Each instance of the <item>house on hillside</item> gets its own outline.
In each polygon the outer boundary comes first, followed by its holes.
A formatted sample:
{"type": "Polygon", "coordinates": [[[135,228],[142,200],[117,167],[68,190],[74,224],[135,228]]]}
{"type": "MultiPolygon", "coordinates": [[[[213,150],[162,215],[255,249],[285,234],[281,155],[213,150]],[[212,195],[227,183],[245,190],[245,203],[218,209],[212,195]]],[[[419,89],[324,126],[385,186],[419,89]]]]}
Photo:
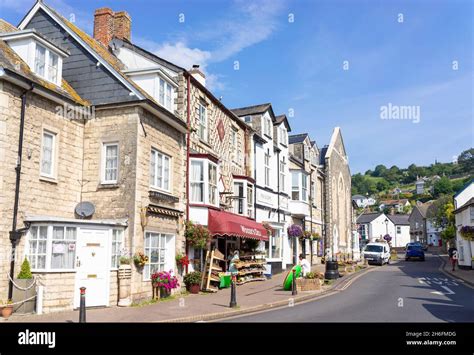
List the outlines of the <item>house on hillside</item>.
{"type": "Polygon", "coordinates": [[[419,242],[423,244],[428,244],[427,223],[427,215],[428,209],[431,205],[432,201],[424,203],[417,203],[413,208],[411,213],[409,217],[411,242],[419,242]]]}
{"type": "Polygon", "coordinates": [[[418,179],[415,183],[415,193],[418,194],[422,194],[424,193],[425,185],[425,181],[422,179],[418,179]]]}
{"type": "Polygon", "coordinates": [[[454,209],[456,232],[456,244],[459,254],[459,258],[458,263],[460,268],[469,269],[474,268],[474,239],[472,238],[472,234],[474,234],[474,179],[463,188],[463,189],[454,196],[454,203],[455,211],[454,209]],[[462,230],[468,230],[469,228],[471,234],[470,240],[464,235],[462,234],[462,230]]]}
{"type": "Polygon", "coordinates": [[[352,198],[352,200],[356,203],[357,207],[362,208],[366,208],[366,207],[375,205],[376,201],[374,198],[366,196],[358,195],[353,195],[352,198]]]}
{"type": "Polygon", "coordinates": [[[405,208],[407,207],[411,207],[411,205],[408,199],[401,199],[399,200],[384,200],[380,201],[379,208],[380,211],[389,210],[389,211],[393,209],[395,213],[403,213],[405,208]]]}

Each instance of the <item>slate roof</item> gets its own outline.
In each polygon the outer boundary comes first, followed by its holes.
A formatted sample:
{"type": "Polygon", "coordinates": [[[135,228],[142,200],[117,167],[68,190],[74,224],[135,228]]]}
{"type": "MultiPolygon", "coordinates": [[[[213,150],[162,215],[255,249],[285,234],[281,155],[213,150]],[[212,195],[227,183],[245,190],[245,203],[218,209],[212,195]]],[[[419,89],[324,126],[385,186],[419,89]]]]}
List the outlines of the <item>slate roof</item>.
{"type": "Polygon", "coordinates": [[[427,217],[428,210],[431,206],[432,204],[431,200],[430,202],[427,202],[421,205],[418,205],[416,206],[420,212],[424,219],[425,218],[427,217]]]}
{"type": "Polygon", "coordinates": [[[284,114],[283,114],[275,117],[274,125],[278,125],[284,122],[285,123],[287,127],[287,131],[290,132],[291,132],[291,127],[288,120],[286,115],[284,114]]]}
{"type": "Polygon", "coordinates": [[[328,148],[327,144],[326,146],[323,147],[320,152],[320,165],[325,165],[325,158],[328,148]]]}
{"type": "Polygon", "coordinates": [[[370,223],[381,215],[383,215],[384,214],[379,212],[376,212],[372,213],[365,213],[361,215],[357,218],[357,223],[359,224],[363,224],[370,223]]]}
{"type": "Polygon", "coordinates": [[[387,215],[388,219],[389,219],[396,225],[409,225],[409,215],[407,214],[398,214],[390,215],[391,214],[387,215]]]}
{"type": "MultiPolygon", "coordinates": [[[[82,105],[89,105],[89,102],[81,98],[73,88],[69,84],[66,80],[62,79],[61,87],[47,81],[35,74],[16,52],[4,41],[0,39],[0,66],[6,70],[15,74],[53,92],[82,105]]],[[[19,29],[0,18],[0,33],[6,33],[15,32],[19,29]]]]}
{"type": "Polygon", "coordinates": [[[353,201],[355,199],[366,199],[366,197],[362,195],[356,195],[352,196],[353,201]]]}
{"type": "Polygon", "coordinates": [[[474,205],[474,197],[471,197],[466,203],[459,207],[455,210],[452,212],[457,213],[458,213],[464,210],[470,206],[474,205]]]}
{"type": "Polygon", "coordinates": [[[289,144],[295,144],[303,142],[308,136],[308,134],[307,133],[303,133],[301,134],[291,135],[288,137],[289,141],[289,144]]]}
{"type": "Polygon", "coordinates": [[[231,109],[232,112],[236,115],[240,117],[250,115],[261,114],[265,112],[269,109],[271,108],[271,103],[266,103],[257,105],[238,108],[231,109]]]}

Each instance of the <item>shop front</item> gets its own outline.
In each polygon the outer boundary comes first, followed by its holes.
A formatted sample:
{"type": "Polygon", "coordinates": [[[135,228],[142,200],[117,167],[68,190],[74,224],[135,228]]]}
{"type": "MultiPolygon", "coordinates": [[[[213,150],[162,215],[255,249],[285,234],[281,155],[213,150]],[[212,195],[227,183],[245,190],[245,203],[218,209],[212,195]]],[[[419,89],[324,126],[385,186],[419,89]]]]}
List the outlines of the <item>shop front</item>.
{"type": "MultiPolygon", "coordinates": [[[[233,258],[233,262],[238,270],[237,279],[238,285],[254,281],[262,281],[266,279],[266,251],[263,247],[269,240],[267,229],[261,224],[256,222],[252,219],[237,215],[232,213],[210,209],[208,213],[208,228],[209,232],[212,237],[210,250],[219,256],[217,264],[221,270],[215,270],[215,276],[220,279],[223,273],[227,273],[233,258]]],[[[204,269],[204,273],[209,272],[209,270],[204,269]]],[[[206,265],[210,262],[207,260],[206,265]]]]}

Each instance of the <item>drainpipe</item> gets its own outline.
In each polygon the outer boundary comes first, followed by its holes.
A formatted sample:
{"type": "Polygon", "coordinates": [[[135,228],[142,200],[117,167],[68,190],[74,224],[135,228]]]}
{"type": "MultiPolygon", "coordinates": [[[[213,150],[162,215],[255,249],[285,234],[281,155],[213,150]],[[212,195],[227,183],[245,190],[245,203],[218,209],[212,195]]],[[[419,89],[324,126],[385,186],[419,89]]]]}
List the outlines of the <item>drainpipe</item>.
{"type": "MultiPolygon", "coordinates": [[[[187,129],[186,144],[187,148],[186,157],[186,175],[185,173],[186,179],[186,221],[189,221],[189,176],[190,154],[190,139],[191,131],[190,108],[190,77],[188,74],[187,79],[187,129]]],[[[186,248],[185,246],[187,256],[189,252],[189,246],[187,241],[185,242],[186,248]]],[[[188,273],[188,266],[186,266],[186,273],[188,273]]]]}
{"type": "Polygon", "coordinates": [[[279,161],[280,152],[277,152],[277,183],[278,201],[277,205],[278,211],[277,209],[278,215],[278,221],[280,224],[280,182],[279,178],[280,170],[280,159],[279,161]]]}
{"type": "Polygon", "coordinates": [[[10,266],[10,276],[8,294],[8,299],[12,299],[13,293],[13,284],[12,280],[14,276],[14,272],[16,248],[23,232],[17,230],[17,221],[19,198],[21,175],[22,154],[23,146],[25,116],[27,97],[27,93],[34,89],[33,84],[32,83],[30,89],[24,91],[21,95],[21,105],[20,124],[18,148],[18,155],[15,169],[16,171],[16,179],[14,201],[13,219],[12,224],[12,229],[10,232],[10,239],[12,247],[10,266]]]}
{"type": "Polygon", "coordinates": [[[253,152],[254,158],[254,171],[253,173],[255,182],[254,187],[254,217],[256,221],[256,211],[257,205],[256,207],[257,188],[256,184],[257,180],[257,174],[256,169],[257,165],[256,156],[256,142],[255,137],[253,137],[254,143],[254,148],[253,152]]]}
{"type": "MultiPolygon", "coordinates": [[[[313,217],[312,213],[313,207],[313,200],[314,196],[313,195],[312,180],[313,174],[313,170],[311,170],[310,175],[310,230],[312,234],[313,228],[313,217]]],[[[310,249],[311,257],[310,256],[311,263],[311,267],[313,264],[313,243],[311,239],[310,242],[310,249]]]]}

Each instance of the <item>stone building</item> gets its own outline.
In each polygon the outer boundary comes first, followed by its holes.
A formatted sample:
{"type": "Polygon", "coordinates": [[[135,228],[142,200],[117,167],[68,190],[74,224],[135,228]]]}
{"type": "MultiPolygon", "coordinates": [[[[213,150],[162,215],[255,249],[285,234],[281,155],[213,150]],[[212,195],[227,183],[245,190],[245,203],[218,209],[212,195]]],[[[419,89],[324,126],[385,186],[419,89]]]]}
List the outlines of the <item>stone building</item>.
{"type": "MultiPolygon", "coordinates": [[[[116,14],[108,8],[95,11],[95,40],[42,2],[38,0],[17,28],[4,23],[0,40],[2,47],[1,107],[0,127],[10,134],[2,136],[2,150],[10,154],[2,156],[1,183],[6,192],[1,201],[2,221],[0,240],[6,253],[10,254],[12,245],[8,238],[14,214],[18,218],[12,235],[17,237],[15,255],[15,275],[24,256],[30,260],[33,273],[44,289],[42,311],[47,312],[77,307],[79,303],[79,286],[87,286],[87,306],[105,306],[117,304],[117,271],[123,250],[133,253],[140,251],[150,258],[144,268],[133,266],[130,292],[134,301],[151,297],[150,275],[155,271],[175,269],[175,252],[184,250],[183,220],[185,209],[185,137],[187,130],[186,121],[177,114],[175,98],[177,91],[172,85],[166,92],[166,102],[160,101],[160,96],[147,93],[126,74],[124,64],[106,49],[112,37],[130,38],[130,17],[123,12],[116,14]],[[16,160],[19,144],[21,98],[23,90],[33,83],[35,88],[26,95],[22,160],[16,160]],[[21,174],[17,213],[14,213],[15,169],[17,161],[21,162],[21,174]],[[77,117],[80,108],[87,108],[88,115],[77,117]]],[[[0,281],[4,286],[9,282],[4,278],[10,264],[2,262],[0,281]]],[[[6,287],[1,287],[0,298],[6,298],[6,287]]]]}
{"type": "Polygon", "coordinates": [[[351,176],[349,166],[348,157],[344,145],[340,128],[336,127],[333,132],[328,146],[323,148],[321,154],[321,162],[324,167],[325,181],[324,206],[324,213],[325,229],[324,234],[326,255],[330,257],[336,257],[341,253],[350,254],[356,244],[354,240],[355,231],[352,221],[351,184],[351,176]]]}

